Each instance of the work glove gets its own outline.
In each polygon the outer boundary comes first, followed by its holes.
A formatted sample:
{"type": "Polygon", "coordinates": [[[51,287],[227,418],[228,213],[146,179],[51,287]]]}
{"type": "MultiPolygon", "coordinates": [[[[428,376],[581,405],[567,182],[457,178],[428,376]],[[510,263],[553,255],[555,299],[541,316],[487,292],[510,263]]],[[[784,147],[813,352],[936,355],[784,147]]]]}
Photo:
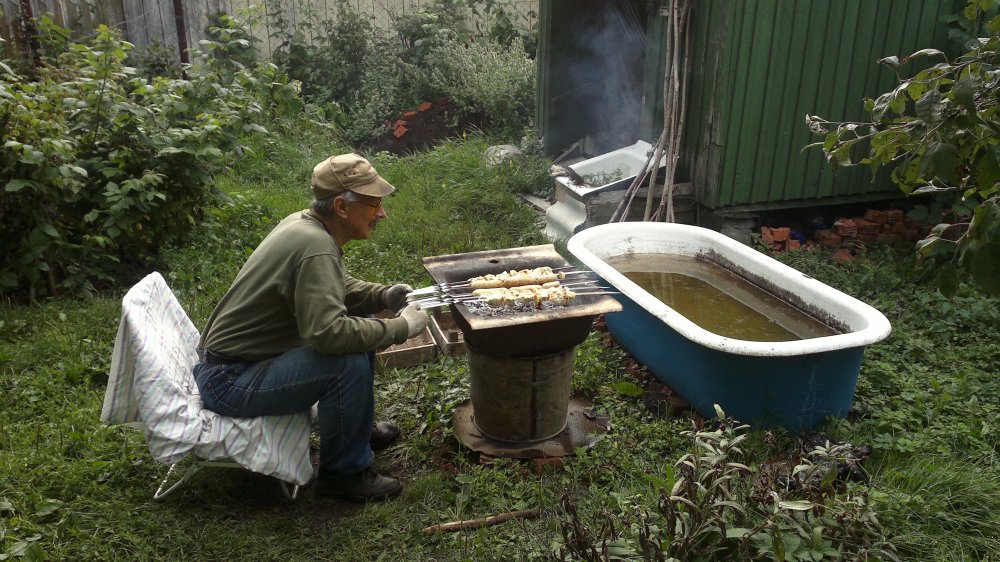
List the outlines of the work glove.
{"type": "Polygon", "coordinates": [[[426,327],[428,323],[428,316],[421,308],[419,304],[415,302],[411,302],[398,314],[407,322],[407,338],[411,338],[416,336],[422,332],[426,327]]]}
{"type": "Polygon", "coordinates": [[[406,303],[406,295],[414,290],[411,285],[405,284],[394,284],[383,293],[384,306],[394,311],[400,310],[406,303]]]}

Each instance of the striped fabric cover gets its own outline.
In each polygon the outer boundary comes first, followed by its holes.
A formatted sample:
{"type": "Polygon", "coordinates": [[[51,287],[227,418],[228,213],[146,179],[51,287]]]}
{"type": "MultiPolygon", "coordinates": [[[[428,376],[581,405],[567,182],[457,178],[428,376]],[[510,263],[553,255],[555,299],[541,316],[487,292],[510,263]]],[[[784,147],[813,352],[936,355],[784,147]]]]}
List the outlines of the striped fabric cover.
{"type": "Polygon", "coordinates": [[[285,416],[266,416],[251,418],[229,418],[204,409],[192,373],[192,368],[197,360],[196,348],[199,333],[159,273],[153,272],[130,289],[123,299],[123,313],[115,343],[109,377],[100,420],[112,424],[127,424],[144,429],[149,450],[156,460],[165,464],[176,463],[192,452],[202,460],[229,460],[256,472],[272,476],[293,484],[306,485],[314,475],[310,455],[309,436],[312,428],[310,412],[285,416]]]}

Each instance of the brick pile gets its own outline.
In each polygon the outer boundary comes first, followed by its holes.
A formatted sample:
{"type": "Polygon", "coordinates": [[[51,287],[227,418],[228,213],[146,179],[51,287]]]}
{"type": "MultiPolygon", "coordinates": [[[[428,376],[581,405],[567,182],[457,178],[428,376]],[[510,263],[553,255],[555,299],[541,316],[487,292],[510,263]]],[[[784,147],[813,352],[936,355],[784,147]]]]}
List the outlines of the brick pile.
{"type": "MultiPolygon", "coordinates": [[[[412,121],[420,114],[428,111],[436,105],[433,102],[425,101],[418,105],[415,110],[403,112],[401,118],[392,123],[390,127],[392,131],[392,135],[398,140],[403,138],[409,132],[412,125],[412,121]]],[[[450,100],[446,97],[437,99],[436,104],[440,107],[446,106],[450,100]]]]}
{"type": "Polygon", "coordinates": [[[815,232],[813,238],[819,245],[832,249],[836,249],[846,242],[860,242],[867,245],[879,243],[889,245],[915,242],[923,236],[915,221],[905,216],[902,210],[896,209],[882,210],[868,209],[863,216],[850,218],[840,218],[835,221],[831,229],[820,229],[815,232]]]}
{"type": "Polygon", "coordinates": [[[791,236],[791,229],[786,227],[761,227],[761,237],[762,241],[769,245],[774,252],[779,252],[801,248],[801,241],[791,236]]]}
{"type": "Polygon", "coordinates": [[[835,251],[831,259],[840,262],[853,260],[857,249],[866,245],[881,244],[892,245],[913,243],[926,235],[926,227],[920,226],[913,219],[906,217],[903,211],[898,209],[881,210],[869,208],[862,216],[837,218],[830,228],[817,229],[810,240],[803,243],[796,239],[789,228],[779,227],[761,227],[761,240],[770,247],[773,252],[779,252],[801,248],[807,249],[818,246],[835,251]]]}

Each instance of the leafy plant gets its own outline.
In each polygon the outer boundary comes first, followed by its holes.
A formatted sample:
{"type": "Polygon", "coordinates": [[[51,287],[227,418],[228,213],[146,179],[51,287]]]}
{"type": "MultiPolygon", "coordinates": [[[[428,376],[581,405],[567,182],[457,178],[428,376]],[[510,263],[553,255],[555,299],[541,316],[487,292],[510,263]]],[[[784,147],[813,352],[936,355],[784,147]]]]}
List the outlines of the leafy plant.
{"type": "Polygon", "coordinates": [[[529,127],[534,110],[534,70],[533,57],[534,31],[526,27],[517,27],[500,2],[477,0],[436,0],[393,18],[390,32],[376,27],[347,0],[337,0],[334,19],[324,20],[308,3],[303,10],[305,14],[296,25],[289,21],[280,5],[269,15],[275,29],[271,36],[281,43],[273,59],[293,79],[302,82],[302,97],[311,104],[313,114],[335,121],[345,140],[354,145],[364,145],[385,134],[392,118],[424,101],[450,95],[467,115],[489,115],[500,134],[518,137],[529,127]],[[486,22],[506,21],[506,32],[491,23],[477,33],[470,27],[469,13],[486,22]]]}
{"type": "MultiPolygon", "coordinates": [[[[821,147],[833,167],[868,164],[874,169],[890,167],[892,180],[909,196],[934,196],[945,211],[936,217],[926,210],[921,213],[924,217],[943,219],[917,247],[919,255],[937,265],[940,290],[951,296],[957,291],[959,268],[969,270],[975,283],[993,295],[1000,295],[1000,142],[1000,16],[995,15],[985,26],[988,35],[973,42],[968,51],[953,60],[937,49],[922,49],[906,57],[888,56],[878,62],[896,71],[900,83],[891,91],[864,102],[871,120],[852,122],[831,122],[817,116],[806,116],[806,123],[814,133],[825,135],[824,141],[809,146],[821,147]],[[927,61],[937,61],[911,75],[902,74],[903,67],[927,61]],[[858,159],[853,151],[861,146],[866,155],[858,159]]],[[[967,20],[977,19],[993,2],[969,0],[963,14],[967,20]]]]}
{"type": "MultiPolygon", "coordinates": [[[[664,475],[651,479],[659,486],[658,500],[651,511],[639,497],[625,503],[626,513],[601,512],[601,525],[596,532],[582,522],[571,500],[564,498],[564,508],[569,517],[562,525],[564,541],[559,558],[590,560],[634,559],[668,561],[691,560],[790,560],[801,561],[838,560],[895,560],[893,545],[887,542],[863,491],[854,490],[838,478],[840,467],[850,461],[850,444],[817,446],[787,475],[780,475],[762,465],[746,464],[747,425],[737,425],[716,405],[718,427],[685,432],[696,450],[681,457],[664,475]]],[[[769,448],[774,454],[776,441],[769,448]]]]}
{"type": "Polygon", "coordinates": [[[516,138],[520,137],[526,128],[531,128],[535,90],[535,62],[525,54],[522,42],[519,38],[513,39],[508,47],[487,36],[468,42],[449,40],[437,47],[429,57],[432,61],[430,75],[433,86],[439,91],[447,95],[468,113],[481,112],[489,117],[493,127],[506,136],[516,138]]]}
{"type": "MultiPolygon", "coordinates": [[[[183,239],[200,219],[202,205],[211,197],[212,174],[223,166],[242,132],[267,133],[261,122],[271,122],[302,109],[296,94],[271,63],[235,70],[232,61],[196,51],[196,62],[187,71],[189,79],[141,78],[125,62],[132,47],[103,25],[90,43],[63,44],[64,34],[46,31],[41,38],[56,37],[55,44],[45,44],[46,57],[34,81],[7,71],[0,79],[0,129],[5,140],[0,155],[0,213],[4,218],[0,233],[0,248],[5,259],[0,265],[0,291],[25,291],[33,301],[39,293],[50,296],[63,292],[88,292],[94,282],[114,282],[125,269],[150,263],[162,247],[183,239]]],[[[57,29],[47,15],[39,20],[39,30],[57,29]]],[[[224,43],[208,41],[214,53],[232,51],[224,43]]],[[[218,33],[242,45],[242,34],[218,33]]],[[[232,20],[222,19],[225,25],[236,26],[232,20]]]]}
{"type": "Polygon", "coordinates": [[[467,0],[469,9],[474,15],[475,28],[478,36],[487,36],[504,46],[510,46],[515,39],[520,39],[528,56],[533,59],[537,51],[537,32],[536,23],[537,13],[532,10],[525,12],[519,13],[511,9],[511,2],[507,0],[467,0]]]}
{"type": "Polygon", "coordinates": [[[142,49],[129,51],[126,60],[127,66],[135,67],[137,75],[151,81],[158,77],[181,78],[183,70],[174,53],[167,49],[157,41],[142,49]]]}

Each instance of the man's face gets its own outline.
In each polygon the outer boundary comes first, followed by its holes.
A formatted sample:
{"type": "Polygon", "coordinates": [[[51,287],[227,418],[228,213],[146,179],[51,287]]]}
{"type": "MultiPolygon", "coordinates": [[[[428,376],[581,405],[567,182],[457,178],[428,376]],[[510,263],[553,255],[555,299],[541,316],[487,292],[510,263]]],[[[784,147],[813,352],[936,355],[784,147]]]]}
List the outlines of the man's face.
{"type": "Polygon", "coordinates": [[[361,195],[357,195],[358,201],[345,201],[347,213],[346,221],[347,233],[351,240],[361,240],[368,239],[378,222],[388,217],[382,205],[382,198],[361,195]]]}

